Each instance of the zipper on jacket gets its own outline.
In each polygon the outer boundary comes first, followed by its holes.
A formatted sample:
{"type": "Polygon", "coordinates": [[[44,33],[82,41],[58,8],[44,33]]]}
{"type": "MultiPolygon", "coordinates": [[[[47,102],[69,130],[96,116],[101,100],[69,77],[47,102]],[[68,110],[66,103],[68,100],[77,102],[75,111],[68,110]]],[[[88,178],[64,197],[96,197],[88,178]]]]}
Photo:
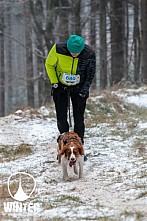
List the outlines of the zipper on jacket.
{"type": "Polygon", "coordinates": [[[73,72],[74,60],[75,58],[73,56],[72,66],[71,70],[71,74],[73,74],[73,72]]]}

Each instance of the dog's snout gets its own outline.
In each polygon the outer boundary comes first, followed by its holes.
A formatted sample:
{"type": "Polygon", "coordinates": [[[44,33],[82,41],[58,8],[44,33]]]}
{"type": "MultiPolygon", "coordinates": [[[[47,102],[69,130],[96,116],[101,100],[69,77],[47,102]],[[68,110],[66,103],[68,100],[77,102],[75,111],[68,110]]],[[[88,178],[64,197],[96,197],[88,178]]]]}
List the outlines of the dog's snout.
{"type": "Polygon", "coordinates": [[[76,159],[72,157],[70,160],[73,161],[76,159]]]}

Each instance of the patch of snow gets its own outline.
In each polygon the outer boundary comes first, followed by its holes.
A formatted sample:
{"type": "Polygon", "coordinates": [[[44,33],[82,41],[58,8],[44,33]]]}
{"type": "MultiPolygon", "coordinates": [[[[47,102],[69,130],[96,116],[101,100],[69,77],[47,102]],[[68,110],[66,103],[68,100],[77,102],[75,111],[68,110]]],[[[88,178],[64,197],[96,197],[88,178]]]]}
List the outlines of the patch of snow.
{"type": "Polygon", "coordinates": [[[130,103],[136,104],[138,106],[142,107],[146,107],[147,109],[147,94],[141,94],[143,95],[138,95],[130,96],[126,97],[126,101],[130,103]]]}
{"type": "MultiPolygon", "coordinates": [[[[82,220],[106,218],[107,219],[115,218],[119,220],[132,220],[136,221],[138,212],[142,217],[142,221],[146,220],[147,214],[146,207],[147,209],[146,182],[146,174],[147,168],[146,163],[147,155],[139,156],[138,149],[134,145],[135,142],[142,138],[145,144],[146,134],[140,135],[141,130],[147,129],[147,123],[139,120],[137,124],[134,128],[130,128],[127,123],[121,122],[115,124],[103,123],[99,123],[94,127],[85,129],[85,149],[88,159],[84,164],[84,170],[85,178],[79,179],[70,172],[70,182],[64,182],[62,179],[61,167],[56,160],[57,150],[57,138],[59,134],[56,123],[56,119],[48,117],[44,119],[31,114],[29,110],[25,112],[18,110],[16,113],[0,119],[0,149],[3,145],[6,148],[11,145],[29,144],[32,148],[32,154],[21,156],[15,159],[7,158],[3,157],[3,152],[0,153],[1,181],[1,186],[6,185],[8,177],[14,172],[23,171],[28,172],[36,178],[37,186],[34,195],[30,200],[39,202],[41,206],[41,212],[34,214],[32,219],[32,214],[18,214],[16,213],[6,214],[1,207],[0,209],[2,216],[1,220],[14,220],[15,218],[19,220],[32,220],[36,221],[41,220],[59,219],[70,220],[82,220]],[[10,214],[12,219],[7,218],[10,214]]],[[[127,102],[136,104],[146,108],[147,98],[145,93],[141,94],[142,88],[139,95],[127,96],[127,92],[117,92],[118,96],[122,96],[127,102]]],[[[44,116],[48,116],[49,110],[45,107],[40,107],[39,113],[44,116]]],[[[6,191],[6,196],[2,196],[4,201],[11,201],[6,191]]]]}

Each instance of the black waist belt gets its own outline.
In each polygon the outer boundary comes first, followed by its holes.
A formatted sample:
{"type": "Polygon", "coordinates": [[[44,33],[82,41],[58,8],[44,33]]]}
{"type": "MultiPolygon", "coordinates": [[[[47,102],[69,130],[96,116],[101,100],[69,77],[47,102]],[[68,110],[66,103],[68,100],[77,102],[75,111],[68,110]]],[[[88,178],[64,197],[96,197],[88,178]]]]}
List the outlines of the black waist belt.
{"type": "Polygon", "coordinates": [[[59,82],[60,83],[58,83],[60,87],[61,87],[65,90],[69,91],[73,92],[72,91],[81,87],[81,84],[80,83],[76,85],[71,86],[73,85],[69,86],[67,86],[59,82]]]}

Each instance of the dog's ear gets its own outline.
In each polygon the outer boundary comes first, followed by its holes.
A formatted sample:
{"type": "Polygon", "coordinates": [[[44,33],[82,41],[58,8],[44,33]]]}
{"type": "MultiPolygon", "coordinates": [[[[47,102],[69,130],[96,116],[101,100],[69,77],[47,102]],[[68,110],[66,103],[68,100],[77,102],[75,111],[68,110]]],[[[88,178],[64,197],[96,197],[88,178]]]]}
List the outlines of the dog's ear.
{"type": "Polygon", "coordinates": [[[58,156],[57,158],[58,160],[59,165],[61,162],[61,157],[65,152],[65,150],[63,149],[59,149],[58,156]]]}
{"type": "Polygon", "coordinates": [[[59,150],[62,150],[63,148],[64,143],[63,142],[63,135],[61,135],[63,134],[59,135],[57,139],[59,150]]]}
{"type": "Polygon", "coordinates": [[[82,145],[80,145],[79,150],[80,155],[84,155],[84,146],[82,145]]]}
{"type": "Polygon", "coordinates": [[[66,149],[64,146],[61,150],[60,148],[59,155],[63,155],[65,153],[66,149]]]}
{"type": "Polygon", "coordinates": [[[58,144],[59,142],[62,138],[64,136],[60,134],[57,139],[58,144]]]}

